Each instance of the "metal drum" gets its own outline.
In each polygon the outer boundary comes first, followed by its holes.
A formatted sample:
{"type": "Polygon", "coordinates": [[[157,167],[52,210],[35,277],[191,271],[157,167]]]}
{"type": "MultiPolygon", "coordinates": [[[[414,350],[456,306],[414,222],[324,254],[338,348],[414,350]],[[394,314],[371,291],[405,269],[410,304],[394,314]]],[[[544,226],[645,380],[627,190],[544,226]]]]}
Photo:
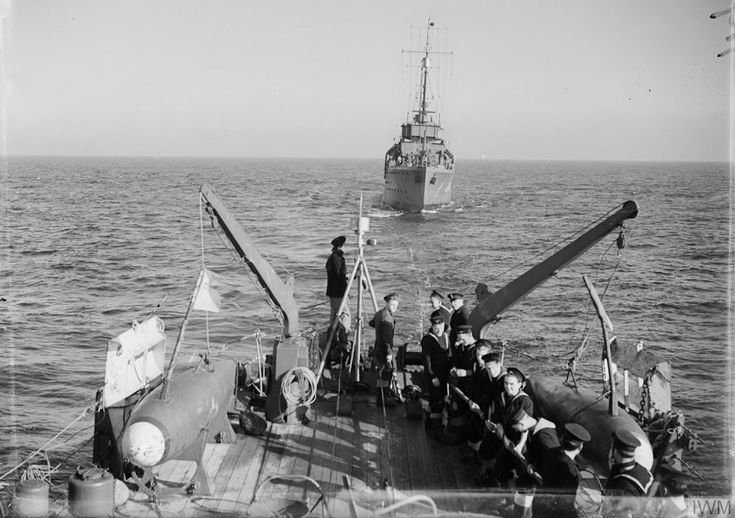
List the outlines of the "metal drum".
{"type": "Polygon", "coordinates": [[[68,489],[68,507],[71,514],[78,518],[112,517],[114,510],[114,480],[111,474],[100,468],[95,467],[86,469],[79,468],[70,478],[68,489]]]}
{"type": "Polygon", "coordinates": [[[14,516],[21,518],[27,518],[46,517],[49,513],[49,486],[45,481],[38,479],[27,479],[18,483],[15,488],[15,493],[14,516]]]}

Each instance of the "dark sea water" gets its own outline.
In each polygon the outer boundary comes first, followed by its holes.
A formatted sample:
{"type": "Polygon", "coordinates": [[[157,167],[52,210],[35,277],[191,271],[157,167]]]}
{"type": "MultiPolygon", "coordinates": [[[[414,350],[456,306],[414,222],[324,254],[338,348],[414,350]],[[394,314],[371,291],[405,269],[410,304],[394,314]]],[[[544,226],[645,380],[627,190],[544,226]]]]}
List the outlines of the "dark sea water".
{"type": "MultiPolygon", "coordinates": [[[[381,206],[382,180],[381,160],[46,158],[10,158],[2,189],[2,241],[0,329],[3,350],[0,384],[0,476],[74,420],[78,420],[48,449],[50,459],[65,464],[56,481],[64,485],[70,469],[91,460],[92,415],[77,419],[103,384],[106,343],[161,302],[157,314],[166,322],[169,350],[173,345],[204,255],[206,266],[226,277],[222,311],[209,319],[210,341],[225,354],[243,358],[253,355],[255,330],[278,334],[278,322],[251,279],[210,229],[201,238],[198,193],[201,182],[209,183],[283,277],[293,273],[303,327],[322,328],[327,320],[324,265],[334,236],[347,234],[346,254],[351,268],[356,249],[350,219],[357,215],[361,195],[376,246],[366,247],[365,256],[378,297],[395,290],[400,296],[398,334],[417,341],[425,325],[430,290],[465,292],[472,306],[477,281],[497,290],[534,263],[513,269],[627,200],[637,200],[641,214],[627,225],[629,241],[620,258],[610,246],[616,236],[608,237],[509,311],[491,332],[525,354],[505,359],[527,371],[565,374],[564,365],[590,322],[593,334],[581,367],[585,384],[597,391],[601,334],[596,317],[590,318],[582,274],[590,275],[601,293],[612,271],[618,268],[604,299],[620,341],[643,341],[646,347],[672,361],[674,406],[685,413],[688,426],[706,442],[686,459],[707,482],[695,482],[693,494],[719,496],[731,494],[730,400],[731,378],[727,333],[728,293],[729,172],[725,163],[659,163],[499,161],[458,161],[453,206],[431,213],[401,214],[381,206]]],[[[190,361],[203,346],[204,319],[196,315],[189,324],[182,362],[190,361]]]]}

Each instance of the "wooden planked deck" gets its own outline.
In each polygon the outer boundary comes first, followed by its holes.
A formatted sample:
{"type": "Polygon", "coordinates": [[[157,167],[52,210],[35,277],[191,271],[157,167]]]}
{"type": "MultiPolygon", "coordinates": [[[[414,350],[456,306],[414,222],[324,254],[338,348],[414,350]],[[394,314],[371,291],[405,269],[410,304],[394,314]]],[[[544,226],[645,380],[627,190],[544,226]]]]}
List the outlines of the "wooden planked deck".
{"type": "MultiPolygon", "coordinates": [[[[477,468],[467,445],[448,446],[437,441],[428,434],[421,419],[407,419],[403,405],[384,409],[375,405],[374,394],[357,393],[352,396],[352,416],[337,415],[338,394],[328,393],[318,399],[309,412],[310,421],[306,425],[269,423],[265,435],[258,437],[248,436],[235,424],[236,442],[229,444],[207,444],[204,455],[204,467],[213,484],[213,495],[186,494],[186,489],[196,468],[193,462],[169,461],[156,470],[161,496],[154,505],[142,493],[132,493],[129,501],[119,508],[120,514],[139,516],[259,516],[273,514],[274,509],[289,510],[293,515],[330,516],[350,516],[350,495],[354,499],[358,516],[370,516],[376,511],[408,498],[423,495],[432,498],[444,516],[450,512],[491,514],[497,512],[499,495],[471,487],[477,468]],[[345,478],[350,482],[351,491],[345,488],[345,478]]],[[[398,511],[407,515],[432,513],[427,504],[411,504],[398,511]]]]}

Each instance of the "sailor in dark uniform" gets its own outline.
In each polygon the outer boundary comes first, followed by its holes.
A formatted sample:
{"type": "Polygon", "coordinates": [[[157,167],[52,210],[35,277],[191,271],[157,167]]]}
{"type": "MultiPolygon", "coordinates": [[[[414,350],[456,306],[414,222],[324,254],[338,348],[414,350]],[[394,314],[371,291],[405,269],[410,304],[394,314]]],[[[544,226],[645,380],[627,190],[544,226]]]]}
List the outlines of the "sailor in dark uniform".
{"type": "MultiPolygon", "coordinates": [[[[469,324],[465,324],[458,327],[456,342],[450,346],[452,365],[450,373],[452,383],[467,397],[471,399],[474,397],[473,389],[475,373],[478,367],[475,357],[476,342],[472,334],[472,328],[469,324]]],[[[462,407],[465,411],[469,409],[466,403],[462,401],[462,407]]]]}
{"type": "Polygon", "coordinates": [[[442,294],[435,290],[433,290],[429,297],[430,302],[432,310],[432,313],[436,311],[440,311],[444,319],[445,328],[445,332],[449,333],[449,328],[451,317],[451,312],[443,304],[443,300],[444,298],[442,294]]]}
{"type": "Polygon", "coordinates": [[[450,344],[451,365],[449,383],[450,389],[448,393],[444,410],[445,426],[443,439],[450,444],[456,444],[466,439],[466,428],[469,418],[469,408],[466,398],[472,399],[473,377],[476,369],[475,354],[475,341],[469,325],[460,326],[455,344],[450,344]],[[455,389],[459,389],[459,395],[455,389]]]}
{"type": "Polygon", "coordinates": [[[456,342],[460,326],[465,325],[469,323],[470,311],[464,304],[464,298],[462,294],[458,293],[453,293],[448,296],[453,310],[449,325],[450,329],[449,333],[450,343],[453,346],[456,342]]]}
{"type": "Polygon", "coordinates": [[[330,327],[334,321],[338,317],[346,332],[349,332],[351,319],[348,302],[346,302],[342,314],[336,315],[344,297],[346,297],[346,292],[348,284],[345,259],[342,248],[346,240],[346,236],[339,236],[330,241],[333,247],[325,265],[327,273],[327,283],[326,294],[330,301],[330,327]]]}
{"type": "Polygon", "coordinates": [[[380,406],[395,406],[395,401],[390,393],[390,384],[393,374],[393,355],[395,324],[394,314],[398,306],[398,297],[394,292],[384,297],[386,303],[384,308],[378,311],[368,324],[375,329],[374,357],[378,370],[376,404],[380,406]]]}
{"type": "Polygon", "coordinates": [[[447,391],[447,383],[451,366],[450,359],[449,337],[445,329],[445,319],[440,309],[431,313],[431,328],[421,340],[421,347],[424,363],[424,372],[426,377],[429,399],[429,416],[428,427],[438,432],[441,426],[441,421],[443,401],[447,391]]]}
{"type": "Polygon", "coordinates": [[[560,518],[571,517],[576,517],[575,500],[580,478],[579,469],[575,463],[575,459],[582,449],[585,443],[591,439],[589,432],[582,426],[576,423],[565,423],[561,447],[551,449],[546,452],[541,462],[539,473],[542,479],[542,495],[538,495],[534,498],[533,515],[544,516],[551,513],[560,518]]]}
{"type": "Polygon", "coordinates": [[[641,445],[640,441],[634,434],[627,430],[619,430],[614,432],[611,450],[611,467],[605,491],[605,499],[603,509],[603,516],[638,516],[641,511],[640,497],[647,495],[648,491],[652,484],[653,478],[649,470],[635,461],[635,452],[637,447],[641,445]]]}
{"type": "Polygon", "coordinates": [[[491,343],[486,339],[477,340],[476,349],[476,355],[478,367],[473,380],[473,403],[469,406],[472,412],[468,426],[467,437],[473,451],[478,452],[482,440],[485,434],[486,428],[484,422],[486,417],[489,413],[492,402],[504,391],[503,379],[504,373],[502,366],[503,360],[501,351],[493,351],[491,343]]]}
{"type": "Polygon", "coordinates": [[[613,433],[612,456],[612,465],[606,488],[606,494],[611,494],[635,496],[641,496],[646,495],[651,485],[653,478],[649,470],[635,461],[634,456],[636,448],[641,445],[640,440],[628,430],[620,430],[613,433]]]}
{"type": "Polygon", "coordinates": [[[516,460],[525,454],[528,437],[528,428],[521,430],[513,425],[518,423],[523,415],[533,416],[534,406],[532,400],[524,391],[525,377],[519,369],[512,367],[507,369],[503,379],[504,391],[495,401],[486,425],[491,433],[487,434],[480,446],[479,455],[486,462],[490,461],[493,473],[502,487],[508,488],[518,466],[516,460]],[[493,430],[496,437],[493,437],[493,430]]]}

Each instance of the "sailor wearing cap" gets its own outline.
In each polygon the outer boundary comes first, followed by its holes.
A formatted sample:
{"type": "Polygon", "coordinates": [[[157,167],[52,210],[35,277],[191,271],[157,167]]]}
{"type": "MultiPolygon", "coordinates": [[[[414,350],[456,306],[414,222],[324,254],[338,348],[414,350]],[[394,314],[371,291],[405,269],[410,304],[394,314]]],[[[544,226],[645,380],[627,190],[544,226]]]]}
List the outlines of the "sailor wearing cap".
{"type": "Polygon", "coordinates": [[[448,295],[453,312],[452,312],[449,325],[450,329],[450,342],[453,346],[456,343],[459,327],[469,323],[470,311],[464,304],[464,298],[462,294],[454,292],[448,295]]]}
{"type": "Polygon", "coordinates": [[[629,430],[621,429],[613,433],[611,452],[612,463],[605,493],[620,496],[639,496],[646,495],[651,485],[653,478],[649,470],[635,461],[635,452],[642,442],[629,430]]]}
{"type": "MultiPolygon", "coordinates": [[[[503,360],[502,352],[493,350],[491,342],[485,339],[481,339],[477,341],[475,352],[478,368],[474,376],[473,383],[474,402],[470,405],[470,409],[473,413],[470,417],[467,434],[471,449],[478,452],[485,431],[484,416],[489,415],[491,404],[504,391],[503,378],[504,373],[502,368],[503,360]]],[[[481,473],[485,471],[481,467],[481,473]]]]}
{"type": "Polygon", "coordinates": [[[466,438],[467,426],[469,419],[469,406],[467,400],[472,400],[474,396],[473,391],[473,378],[476,366],[475,357],[475,341],[469,325],[463,325],[457,330],[458,334],[455,344],[450,346],[451,367],[450,372],[450,384],[454,387],[450,392],[449,403],[446,408],[449,425],[447,431],[453,438],[452,442],[461,441],[466,438]]]}
{"type": "Polygon", "coordinates": [[[435,290],[432,290],[429,299],[431,305],[431,309],[432,313],[439,310],[444,318],[445,327],[445,331],[449,332],[449,325],[451,317],[451,312],[443,304],[443,300],[444,298],[442,294],[435,290]]]}
{"type": "Polygon", "coordinates": [[[395,402],[389,394],[389,389],[393,374],[393,354],[395,327],[394,315],[398,306],[398,297],[394,292],[384,296],[385,306],[370,320],[369,325],[375,328],[374,356],[378,369],[376,405],[385,406],[395,406],[395,402]]]}
{"type": "Polygon", "coordinates": [[[507,488],[514,475],[513,471],[516,467],[516,458],[523,456],[525,452],[528,430],[520,430],[513,426],[522,414],[521,409],[527,416],[534,416],[534,406],[532,400],[523,390],[526,380],[525,376],[518,368],[509,367],[503,378],[504,390],[495,401],[489,419],[486,423],[489,431],[495,431],[497,438],[493,438],[491,434],[487,434],[480,447],[480,457],[485,461],[490,461],[494,458],[494,472],[501,485],[507,488]]]}
{"type": "Polygon", "coordinates": [[[475,340],[472,334],[472,327],[468,324],[463,324],[458,327],[457,332],[457,338],[454,344],[450,347],[452,362],[452,366],[450,373],[454,379],[457,386],[468,398],[474,398],[473,387],[473,377],[476,369],[475,350],[475,340]]]}
{"type": "MultiPolygon", "coordinates": [[[[343,299],[347,296],[346,292],[348,284],[345,260],[342,248],[346,240],[346,236],[338,236],[331,241],[332,247],[331,254],[326,261],[327,282],[326,294],[330,301],[330,326],[333,324],[343,299]]],[[[344,326],[345,330],[349,333],[351,317],[349,309],[349,301],[346,299],[342,314],[339,315],[340,323],[344,326]]]]}
{"type": "Polygon", "coordinates": [[[551,512],[561,517],[576,517],[575,499],[579,484],[579,469],[574,461],[586,442],[590,441],[591,437],[587,429],[577,423],[571,422],[565,424],[560,447],[548,450],[542,460],[539,472],[542,478],[543,490],[543,495],[535,495],[533,510],[534,515],[546,516],[545,512],[551,512]]]}
{"type": "Polygon", "coordinates": [[[441,310],[436,310],[430,315],[431,327],[421,340],[421,347],[429,398],[429,408],[430,412],[426,427],[436,432],[440,432],[443,404],[443,399],[447,391],[447,384],[450,369],[449,344],[449,338],[445,328],[445,320],[441,310]]]}

